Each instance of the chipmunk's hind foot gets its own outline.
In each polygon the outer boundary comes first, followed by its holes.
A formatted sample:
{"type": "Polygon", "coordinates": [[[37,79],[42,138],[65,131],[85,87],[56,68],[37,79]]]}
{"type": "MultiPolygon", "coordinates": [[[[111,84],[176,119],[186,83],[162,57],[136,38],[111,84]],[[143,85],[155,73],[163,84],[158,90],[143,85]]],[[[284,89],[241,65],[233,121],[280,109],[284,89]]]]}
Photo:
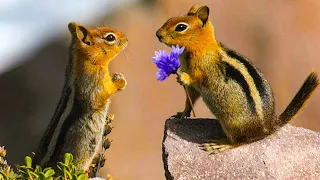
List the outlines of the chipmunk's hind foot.
{"type": "Polygon", "coordinates": [[[178,112],[174,115],[173,115],[168,119],[177,119],[181,120],[190,118],[190,113],[188,110],[187,112],[183,111],[184,112],[178,112]]]}
{"type": "Polygon", "coordinates": [[[211,140],[207,141],[199,147],[203,148],[201,149],[208,152],[211,154],[217,154],[226,150],[231,149],[237,146],[231,144],[230,140],[226,139],[228,138],[222,138],[224,139],[211,140]]]}

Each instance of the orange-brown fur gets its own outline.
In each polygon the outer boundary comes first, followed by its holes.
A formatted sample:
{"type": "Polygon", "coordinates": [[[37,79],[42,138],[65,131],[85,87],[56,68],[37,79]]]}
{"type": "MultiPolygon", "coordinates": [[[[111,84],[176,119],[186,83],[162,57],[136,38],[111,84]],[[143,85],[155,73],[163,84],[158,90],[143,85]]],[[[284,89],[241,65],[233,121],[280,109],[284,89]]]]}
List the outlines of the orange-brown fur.
{"type": "MultiPolygon", "coordinates": [[[[74,65],[75,65],[73,73],[74,79],[78,76],[89,76],[97,81],[97,85],[103,89],[97,94],[100,99],[96,101],[99,105],[100,100],[104,104],[106,100],[108,100],[112,94],[116,92],[124,85],[123,82],[118,84],[113,82],[109,72],[108,66],[110,62],[127,44],[127,38],[121,33],[111,28],[107,27],[100,27],[93,29],[86,28],[88,32],[88,34],[83,41],[95,44],[90,46],[89,46],[80,41],[78,36],[82,36],[79,31],[77,35],[77,29],[74,33],[71,26],[81,26],[74,23],[69,25],[69,28],[74,37],[73,43],[74,42],[73,46],[74,50],[72,51],[73,55],[74,65]],[[107,44],[102,38],[105,33],[110,33],[110,32],[114,33],[119,39],[116,46],[115,44],[111,45],[107,44]],[[103,76],[100,75],[103,74],[103,76]]],[[[87,82],[83,81],[83,83],[93,83],[91,82],[87,82]]],[[[95,108],[99,108],[96,105],[95,108]]]]}
{"type": "MultiPolygon", "coordinates": [[[[73,52],[72,50],[74,68],[72,75],[74,80],[78,77],[93,79],[96,82],[86,81],[81,81],[81,86],[86,86],[95,83],[96,88],[100,88],[94,96],[92,100],[92,108],[96,110],[103,108],[111,96],[119,90],[123,89],[126,83],[124,79],[113,81],[109,73],[109,69],[108,67],[111,60],[114,59],[117,54],[126,47],[128,39],[125,35],[120,32],[108,27],[100,27],[92,29],[84,27],[75,23],[69,23],[69,29],[73,37],[73,52]],[[115,44],[109,44],[102,38],[108,33],[114,33],[118,39],[115,44]],[[83,33],[79,31],[80,27],[85,28],[87,32],[86,36],[82,37],[83,33]],[[90,45],[85,44],[89,43],[90,45]]],[[[81,97],[81,95],[75,94],[81,97]]]]}

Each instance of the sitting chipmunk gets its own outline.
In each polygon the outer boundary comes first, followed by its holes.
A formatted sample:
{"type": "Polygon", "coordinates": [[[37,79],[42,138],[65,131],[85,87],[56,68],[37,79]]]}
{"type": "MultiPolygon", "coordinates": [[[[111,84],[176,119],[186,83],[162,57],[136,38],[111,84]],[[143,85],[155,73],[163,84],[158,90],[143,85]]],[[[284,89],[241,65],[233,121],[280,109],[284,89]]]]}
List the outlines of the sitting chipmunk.
{"type": "MultiPolygon", "coordinates": [[[[201,96],[209,109],[215,115],[228,139],[214,140],[203,145],[204,149],[213,153],[216,153],[258,140],[274,132],[295,116],[319,84],[319,80],[316,72],[311,72],[294,98],[282,114],[278,117],[275,113],[274,97],[270,85],[259,70],[248,59],[215,39],[214,29],[209,19],[209,8],[205,6],[193,5],[186,15],[171,18],[155,33],[159,41],[169,46],[175,45],[184,46],[185,50],[180,59],[181,65],[179,69],[179,73],[178,82],[186,86],[193,103],[201,96]]],[[[190,116],[191,106],[187,99],[186,102],[184,112],[179,113],[175,116],[182,119],[190,116]]]]}
{"type": "Polygon", "coordinates": [[[128,40],[126,36],[118,31],[107,27],[87,28],[79,24],[73,22],[67,25],[72,36],[72,42],[69,51],[69,60],[65,74],[65,83],[60,101],[50,122],[42,138],[38,149],[34,158],[34,163],[44,167],[56,165],[57,161],[63,161],[64,153],[72,153],[75,162],[79,162],[78,169],[88,170],[88,169],[100,146],[108,113],[110,101],[110,97],[118,91],[124,89],[127,83],[122,74],[116,73],[111,77],[109,74],[108,66],[111,60],[115,58],[119,52],[123,50],[127,45],[128,40]]]}

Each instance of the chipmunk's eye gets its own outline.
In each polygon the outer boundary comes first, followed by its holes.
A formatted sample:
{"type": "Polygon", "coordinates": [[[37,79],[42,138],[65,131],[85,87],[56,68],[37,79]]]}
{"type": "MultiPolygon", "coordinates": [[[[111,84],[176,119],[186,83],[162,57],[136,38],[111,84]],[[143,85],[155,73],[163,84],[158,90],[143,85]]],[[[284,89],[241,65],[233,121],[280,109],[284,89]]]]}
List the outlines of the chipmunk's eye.
{"type": "Polygon", "coordinates": [[[112,33],[110,33],[108,34],[103,38],[109,43],[114,43],[116,39],[115,35],[112,33]]]}
{"type": "Polygon", "coordinates": [[[188,24],[184,23],[180,23],[176,25],[175,30],[177,32],[181,32],[185,31],[188,27],[188,24]]]}

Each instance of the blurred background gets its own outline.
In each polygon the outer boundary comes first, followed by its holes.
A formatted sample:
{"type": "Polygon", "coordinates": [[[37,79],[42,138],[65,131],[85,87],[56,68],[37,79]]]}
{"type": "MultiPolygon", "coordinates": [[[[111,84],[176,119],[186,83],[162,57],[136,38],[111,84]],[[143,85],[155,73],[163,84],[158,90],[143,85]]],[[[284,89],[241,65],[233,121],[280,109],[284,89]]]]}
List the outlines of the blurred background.
{"type": "MultiPolygon", "coordinates": [[[[91,27],[107,25],[125,33],[129,39],[128,52],[124,51],[110,64],[111,72],[123,72],[128,82],[127,88],[113,97],[110,113],[115,115],[114,128],[110,137],[114,141],[107,153],[107,163],[103,169],[103,176],[110,174],[117,178],[124,179],[158,180],[164,179],[161,146],[165,120],[178,111],[183,110],[185,97],[183,88],[175,82],[175,76],[163,82],[156,81],[156,69],[151,59],[155,50],[166,48],[158,42],[155,33],[168,18],[186,13],[194,3],[210,6],[211,20],[215,26],[216,38],[232,48],[250,58],[264,74],[273,88],[276,101],[276,110],[278,114],[283,111],[300,87],[312,68],[320,69],[320,1],[315,0],[293,1],[244,0],[238,1],[206,0],[112,0],[71,0],[67,1],[15,0],[0,0],[0,62],[0,145],[5,145],[8,151],[7,159],[10,164],[22,163],[24,155],[30,155],[35,149],[53,113],[61,94],[68,55],[68,49],[71,37],[66,25],[72,21],[91,27]]],[[[320,114],[318,110],[320,105],[320,90],[318,89],[300,114],[293,120],[292,124],[320,132],[320,114]]],[[[200,99],[195,108],[198,117],[213,117],[200,99]]]]}

